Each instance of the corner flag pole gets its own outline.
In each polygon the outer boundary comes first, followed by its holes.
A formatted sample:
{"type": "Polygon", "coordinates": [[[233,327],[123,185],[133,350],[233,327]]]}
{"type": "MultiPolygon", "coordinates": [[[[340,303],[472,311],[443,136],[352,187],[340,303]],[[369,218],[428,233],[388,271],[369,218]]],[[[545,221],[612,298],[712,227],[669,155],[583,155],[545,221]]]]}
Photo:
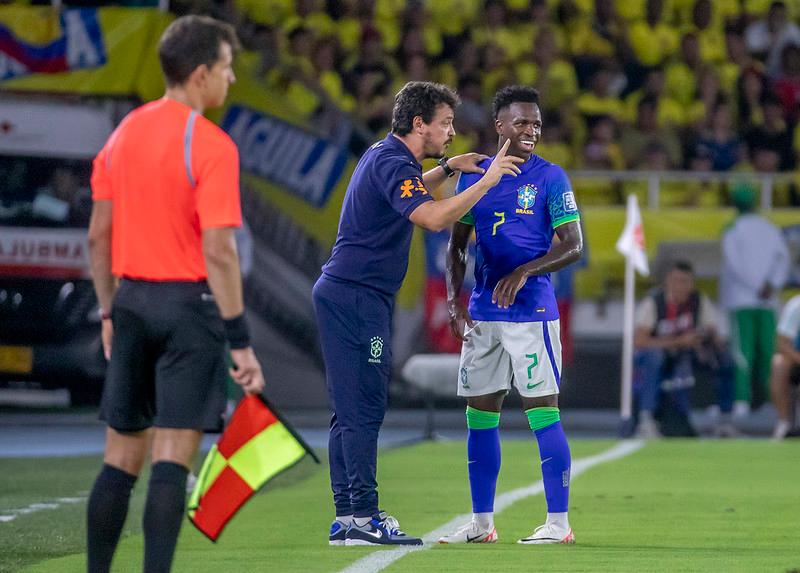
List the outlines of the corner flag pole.
{"type": "Polygon", "coordinates": [[[632,254],[628,254],[625,258],[623,323],[623,341],[621,391],[621,399],[620,410],[622,423],[625,424],[629,422],[632,416],[632,385],[633,363],[634,307],[635,280],[632,254]]]}
{"type": "Polygon", "coordinates": [[[645,250],[644,231],[636,194],[630,194],[627,199],[626,220],[624,229],[616,244],[616,249],[625,256],[624,300],[623,315],[623,341],[620,410],[623,432],[629,427],[632,419],[632,391],[634,324],[635,270],[645,276],[649,275],[649,267],[645,250]]]}

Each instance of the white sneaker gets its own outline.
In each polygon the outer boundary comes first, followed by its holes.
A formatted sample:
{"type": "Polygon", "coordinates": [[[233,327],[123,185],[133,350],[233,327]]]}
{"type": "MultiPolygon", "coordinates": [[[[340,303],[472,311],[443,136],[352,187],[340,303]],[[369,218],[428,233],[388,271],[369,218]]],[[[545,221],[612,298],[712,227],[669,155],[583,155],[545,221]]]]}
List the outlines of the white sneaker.
{"type": "Polygon", "coordinates": [[[783,440],[787,435],[791,429],[791,424],[787,421],[783,420],[779,420],[776,425],[773,432],[772,438],[775,440],[783,440]]]}
{"type": "Polygon", "coordinates": [[[478,543],[495,543],[498,539],[496,528],[492,526],[491,530],[481,529],[475,521],[471,522],[463,526],[450,535],[445,535],[438,540],[438,543],[443,544],[478,543]]]}
{"type": "Polygon", "coordinates": [[[656,422],[651,418],[642,417],[640,420],[636,430],[636,437],[642,439],[657,439],[663,437],[656,422]]]}
{"type": "Polygon", "coordinates": [[[525,538],[518,540],[519,544],[575,544],[575,536],[571,527],[566,531],[546,522],[544,525],[537,527],[531,535],[525,538]]]}
{"type": "Polygon", "coordinates": [[[742,433],[730,422],[722,422],[715,424],[715,425],[712,431],[712,436],[716,438],[737,438],[742,437],[742,433]]]}
{"type": "Polygon", "coordinates": [[[749,416],[751,409],[749,402],[742,400],[738,400],[734,402],[732,413],[732,416],[736,419],[741,419],[746,418],[749,416]]]}

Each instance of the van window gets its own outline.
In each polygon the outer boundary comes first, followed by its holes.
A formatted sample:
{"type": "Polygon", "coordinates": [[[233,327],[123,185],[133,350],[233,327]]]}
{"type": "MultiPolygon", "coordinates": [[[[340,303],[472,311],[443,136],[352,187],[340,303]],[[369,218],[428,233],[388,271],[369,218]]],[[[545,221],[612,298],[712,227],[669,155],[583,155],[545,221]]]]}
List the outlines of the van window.
{"type": "Polygon", "coordinates": [[[53,158],[9,156],[0,156],[0,226],[88,228],[92,204],[90,187],[91,161],[53,158]]]}

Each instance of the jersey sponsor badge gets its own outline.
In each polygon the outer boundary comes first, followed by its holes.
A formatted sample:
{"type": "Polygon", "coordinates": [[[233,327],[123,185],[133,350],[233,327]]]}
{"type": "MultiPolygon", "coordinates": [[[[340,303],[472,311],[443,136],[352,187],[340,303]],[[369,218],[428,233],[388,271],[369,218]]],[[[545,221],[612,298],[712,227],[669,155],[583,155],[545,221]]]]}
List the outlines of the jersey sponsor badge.
{"type": "Polygon", "coordinates": [[[568,212],[577,210],[577,206],[574,194],[572,191],[563,193],[564,210],[568,212]]]}
{"type": "Polygon", "coordinates": [[[429,194],[422,181],[418,176],[412,179],[407,179],[403,181],[400,187],[401,194],[400,198],[410,198],[414,196],[414,192],[424,195],[429,194]]]}

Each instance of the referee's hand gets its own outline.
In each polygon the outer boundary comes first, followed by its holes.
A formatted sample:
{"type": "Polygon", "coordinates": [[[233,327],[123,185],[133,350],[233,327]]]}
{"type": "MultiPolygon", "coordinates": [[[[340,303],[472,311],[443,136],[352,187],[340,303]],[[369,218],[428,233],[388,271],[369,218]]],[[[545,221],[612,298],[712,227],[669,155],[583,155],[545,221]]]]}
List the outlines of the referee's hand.
{"type": "Polygon", "coordinates": [[[231,349],[231,356],[234,366],[229,371],[232,378],[236,384],[241,385],[246,394],[260,394],[263,390],[265,383],[262,371],[260,364],[251,347],[240,349],[231,349]]]}

